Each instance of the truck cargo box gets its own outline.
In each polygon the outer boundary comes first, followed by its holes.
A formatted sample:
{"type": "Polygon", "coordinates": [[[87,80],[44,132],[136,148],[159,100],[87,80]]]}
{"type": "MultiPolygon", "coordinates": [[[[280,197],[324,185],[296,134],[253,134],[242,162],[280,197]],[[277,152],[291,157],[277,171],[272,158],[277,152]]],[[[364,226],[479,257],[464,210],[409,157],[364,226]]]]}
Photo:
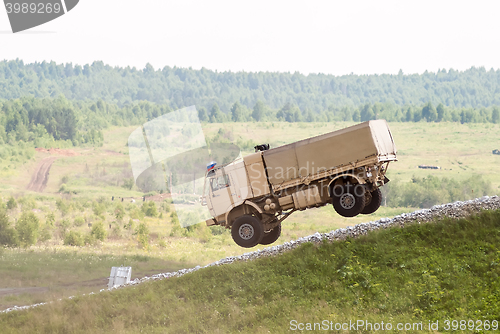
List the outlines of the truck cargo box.
{"type": "Polygon", "coordinates": [[[296,179],[312,178],[319,173],[348,166],[355,166],[362,162],[370,161],[379,162],[396,160],[396,148],[386,120],[372,120],[343,129],[276,148],[264,151],[263,156],[269,181],[273,187],[285,184],[296,179]]]}

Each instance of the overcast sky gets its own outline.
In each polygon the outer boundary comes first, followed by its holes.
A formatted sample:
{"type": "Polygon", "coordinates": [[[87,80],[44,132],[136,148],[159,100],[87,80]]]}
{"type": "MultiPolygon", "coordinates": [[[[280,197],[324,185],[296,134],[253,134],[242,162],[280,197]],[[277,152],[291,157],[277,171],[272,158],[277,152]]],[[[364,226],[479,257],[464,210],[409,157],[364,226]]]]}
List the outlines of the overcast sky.
{"type": "Polygon", "coordinates": [[[401,69],[406,73],[421,73],[427,70],[434,72],[440,68],[464,70],[473,66],[500,69],[500,1],[301,1],[238,1],[96,0],[81,0],[74,9],[58,19],[24,32],[12,34],[5,8],[0,6],[0,60],[20,58],[27,62],[50,60],[83,64],[101,60],[113,66],[134,66],[141,69],[149,62],[157,69],[166,66],[191,67],[195,69],[205,68],[221,71],[284,71],[305,73],[350,74],[396,73],[401,69]]]}

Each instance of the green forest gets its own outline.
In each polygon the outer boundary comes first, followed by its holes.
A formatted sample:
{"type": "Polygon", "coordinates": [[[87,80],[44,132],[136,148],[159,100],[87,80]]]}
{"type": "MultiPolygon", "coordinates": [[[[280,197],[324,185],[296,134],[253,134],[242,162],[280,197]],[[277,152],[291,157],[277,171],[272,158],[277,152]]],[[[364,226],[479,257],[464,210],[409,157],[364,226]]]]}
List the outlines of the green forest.
{"type": "Polygon", "coordinates": [[[0,160],[24,155],[19,161],[33,157],[35,147],[101,146],[103,142],[102,130],[112,126],[140,125],[159,116],[182,107],[196,105],[201,122],[213,123],[236,122],[302,122],[365,121],[375,119],[385,119],[391,122],[427,122],[500,123],[500,71],[472,68],[466,71],[442,70],[436,73],[385,75],[355,75],[339,76],[312,74],[224,72],[166,67],[156,71],[149,64],[143,69],[112,67],[99,62],[84,66],[51,62],[25,64],[20,60],[4,61],[0,61],[0,160]]]}
{"type": "Polygon", "coordinates": [[[35,152],[34,148],[38,147],[49,148],[64,148],[80,146],[103,146],[103,130],[113,125],[118,126],[139,125],[150,119],[153,119],[172,110],[164,105],[155,105],[149,102],[137,102],[132,105],[120,108],[115,105],[104,102],[100,100],[95,102],[89,101],[70,101],[61,95],[56,98],[44,98],[24,97],[16,99],[0,101],[0,161],[5,160],[22,162],[33,157],[35,152]]]}
{"type": "Polygon", "coordinates": [[[138,125],[171,111],[167,106],[154,104],[147,102],[140,102],[121,108],[100,100],[96,102],[86,101],[70,101],[61,95],[57,98],[47,98],[43,99],[31,97],[25,97],[0,102],[0,144],[11,143],[18,141],[35,142],[36,146],[44,147],[52,141],[67,141],[72,146],[91,145],[102,145],[102,134],[101,130],[113,125],[119,126],[138,125]]]}
{"type": "Polygon", "coordinates": [[[194,105],[210,110],[215,102],[226,114],[236,102],[251,110],[259,100],[271,109],[279,109],[288,104],[297,106],[305,116],[310,110],[314,115],[330,109],[371,104],[408,105],[419,106],[430,102],[435,106],[442,104],[447,107],[480,109],[500,104],[500,70],[473,67],[465,71],[442,69],[436,73],[428,72],[421,74],[405,74],[401,71],[396,75],[350,75],[338,76],[322,74],[312,74],[265,72],[219,72],[206,69],[196,70],[189,68],[166,67],[156,70],[148,63],[144,69],[112,67],[100,61],[85,65],[61,64],[47,62],[24,64],[22,60],[0,61],[0,99],[12,99],[28,96],[40,98],[64,96],[70,100],[102,100],[121,106],[138,101],[147,101],[169,106],[173,109],[194,105]]]}

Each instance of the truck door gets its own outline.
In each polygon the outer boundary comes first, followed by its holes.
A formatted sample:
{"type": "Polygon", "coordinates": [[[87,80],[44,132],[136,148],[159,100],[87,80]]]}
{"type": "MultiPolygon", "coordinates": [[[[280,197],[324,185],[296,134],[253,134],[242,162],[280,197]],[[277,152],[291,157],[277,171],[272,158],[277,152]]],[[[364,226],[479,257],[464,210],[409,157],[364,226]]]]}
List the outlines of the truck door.
{"type": "Polygon", "coordinates": [[[223,173],[223,169],[220,169],[215,172],[213,176],[209,178],[209,194],[208,199],[211,203],[211,207],[209,207],[210,213],[215,217],[222,214],[226,213],[230,208],[233,202],[231,194],[231,181],[228,174],[223,173]]]}

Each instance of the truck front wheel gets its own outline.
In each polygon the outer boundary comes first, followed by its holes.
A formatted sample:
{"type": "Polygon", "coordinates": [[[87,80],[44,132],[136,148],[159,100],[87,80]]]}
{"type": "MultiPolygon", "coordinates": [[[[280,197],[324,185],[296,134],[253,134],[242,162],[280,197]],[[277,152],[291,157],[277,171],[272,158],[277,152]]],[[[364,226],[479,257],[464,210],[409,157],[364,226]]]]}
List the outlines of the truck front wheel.
{"type": "Polygon", "coordinates": [[[269,232],[268,233],[264,233],[261,241],[260,244],[264,245],[268,245],[273,243],[279,239],[281,232],[281,224],[277,226],[269,232]]]}
{"type": "Polygon", "coordinates": [[[234,221],[232,225],[231,230],[232,237],[236,244],[242,247],[249,248],[256,246],[262,240],[264,233],[262,225],[260,220],[253,216],[245,215],[238,218],[234,221]]]}
{"type": "Polygon", "coordinates": [[[342,216],[347,217],[353,217],[359,214],[364,209],[365,205],[365,188],[361,185],[348,184],[344,185],[337,185],[333,187],[332,194],[332,203],[336,212],[342,216]]]}
{"type": "Polygon", "coordinates": [[[366,204],[364,208],[361,212],[363,214],[369,214],[373,213],[378,210],[382,202],[382,195],[381,191],[378,187],[377,189],[372,192],[371,191],[370,201],[366,204]]]}

